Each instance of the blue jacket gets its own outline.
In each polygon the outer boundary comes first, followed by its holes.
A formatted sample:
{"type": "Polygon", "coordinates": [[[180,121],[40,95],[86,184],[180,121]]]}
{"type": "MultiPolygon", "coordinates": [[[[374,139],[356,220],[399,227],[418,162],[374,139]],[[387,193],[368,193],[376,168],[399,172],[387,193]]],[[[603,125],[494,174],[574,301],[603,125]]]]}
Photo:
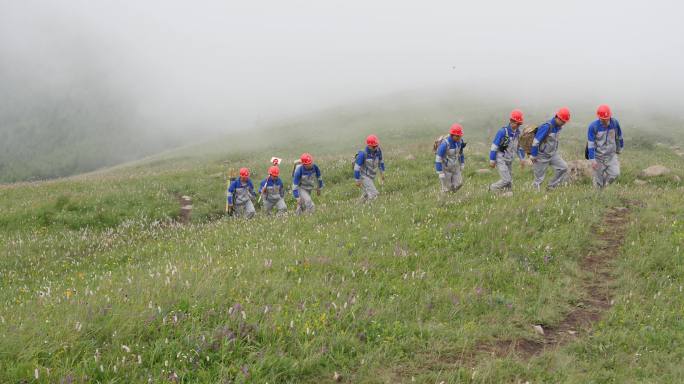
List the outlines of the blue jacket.
{"type": "MultiPolygon", "coordinates": [[[[459,149],[463,143],[463,140],[456,142],[450,135],[447,139],[442,141],[439,145],[437,149],[436,154],[435,168],[437,172],[443,172],[443,161],[446,156],[447,149],[459,149]]],[[[460,164],[464,164],[464,155],[461,150],[459,157],[460,164]]]]}
{"type": "MultiPolygon", "coordinates": [[[[492,161],[496,161],[497,152],[500,150],[500,146],[507,132],[510,140],[512,140],[520,136],[520,127],[515,131],[513,131],[509,123],[509,125],[502,127],[497,133],[493,140],[489,158],[492,161]]],[[[521,160],[525,158],[525,153],[523,148],[519,146],[517,152],[518,156],[521,160]]]]}
{"type": "Polygon", "coordinates": [[[545,140],[550,133],[558,133],[562,130],[562,126],[556,126],[555,116],[548,121],[539,126],[532,144],[530,153],[532,157],[538,156],[539,148],[539,144],[545,140]]]}
{"type": "Polygon", "coordinates": [[[279,177],[273,179],[269,176],[261,181],[258,191],[259,193],[263,193],[265,187],[269,187],[274,185],[278,187],[281,192],[281,196],[282,196],[282,192],[284,187],[282,181],[283,180],[279,177]]]}
{"type": "Polygon", "coordinates": [[[587,134],[588,142],[588,157],[590,160],[594,160],[596,156],[596,135],[600,132],[608,132],[615,129],[616,133],[615,139],[616,141],[616,150],[619,154],[624,147],[624,142],[620,125],[617,119],[611,118],[608,126],[606,128],[601,122],[599,118],[589,125],[587,134]]]}
{"type": "Polygon", "coordinates": [[[233,205],[233,197],[237,190],[247,188],[250,195],[255,196],[253,182],[248,178],[244,187],[239,177],[237,179],[230,183],[227,192],[227,201],[229,205],[233,205]]]}
{"type": "Polygon", "coordinates": [[[298,166],[295,170],[293,178],[293,194],[294,198],[299,198],[299,189],[303,178],[308,178],[315,175],[318,183],[318,189],[322,189],[324,185],[323,181],[319,167],[315,164],[313,164],[312,168],[308,169],[303,165],[298,166]]]}
{"type": "Polygon", "coordinates": [[[354,172],[354,178],[359,181],[361,177],[361,170],[364,166],[367,158],[370,159],[377,159],[379,162],[379,167],[380,171],[385,172],[385,167],[382,152],[382,150],[378,147],[374,153],[371,149],[367,146],[364,150],[358,152],[355,163],[354,172]]]}

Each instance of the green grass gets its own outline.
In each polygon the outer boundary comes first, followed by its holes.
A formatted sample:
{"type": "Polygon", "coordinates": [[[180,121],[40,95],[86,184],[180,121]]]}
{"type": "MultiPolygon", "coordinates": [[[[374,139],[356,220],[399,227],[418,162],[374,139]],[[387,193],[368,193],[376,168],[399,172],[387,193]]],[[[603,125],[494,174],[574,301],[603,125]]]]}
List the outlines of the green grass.
{"type": "MultiPolygon", "coordinates": [[[[389,111],[373,115],[338,115],[322,130],[331,134],[299,138],[322,120],[301,120],[294,126],[278,127],[259,140],[240,137],[214,146],[192,147],[108,171],[62,180],[0,189],[0,382],[172,382],[331,382],[336,371],[348,382],[677,382],[682,375],[682,316],[683,310],[681,185],[666,176],[638,188],[632,183],[641,167],[660,162],[681,175],[681,158],[651,142],[641,143],[629,137],[620,183],[599,194],[585,181],[551,193],[533,193],[528,187],[532,172],[515,169],[515,196],[505,199],[484,190],[497,175],[474,173],[486,165],[487,137],[484,120],[470,124],[465,188],[441,202],[433,168],[432,139],[441,129],[414,111],[389,111]],[[621,205],[622,198],[639,199],[648,205],[633,212],[626,243],[615,263],[615,303],[591,335],[526,362],[513,357],[498,359],[477,355],[461,366],[458,359],[473,353],[483,343],[518,337],[535,338],[531,324],[556,324],[583,296],[578,262],[591,245],[592,229],[609,206],[621,205]],[[313,216],[259,217],[248,222],[223,217],[225,167],[246,164],[261,178],[271,154],[291,158],[310,147],[323,171],[327,187],[317,200],[318,212],[313,216]],[[386,152],[388,172],[379,200],[372,205],[358,206],[358,191],[351,181],[351,158],[371,125],[380,135],[386,152]],[[195,209],[193,225],[175,226],[179,194],[192,195],[195,209]]],[[[563,146],[567,159],[577,158],[583,151],[581,123],[567,133],[563,146]]]]}

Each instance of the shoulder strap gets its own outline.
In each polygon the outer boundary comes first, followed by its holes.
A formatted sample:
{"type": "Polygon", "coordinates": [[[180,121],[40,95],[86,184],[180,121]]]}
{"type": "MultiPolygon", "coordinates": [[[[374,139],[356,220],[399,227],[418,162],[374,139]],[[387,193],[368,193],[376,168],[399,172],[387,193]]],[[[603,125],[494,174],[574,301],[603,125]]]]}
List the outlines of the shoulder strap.
{"type": "MultiPolygon", "coordinates": [[[[594,142],[595,144],[597,140],[597,136],[599,128],[599,127],[594,127],[594,142]]],[[[610,127],[610,122],[609,124],[609,129],[610,127]]]]}
{"type": "Polygon", "coordinates": [[[547,124],[549,125],[549,127],[545,135],[541,141],[539,142],[546,140],[546,139],[550,134],[553,127],[551,123],[550,122],[546,122],[542,124],[538,127],[539,129],[542,125],[547,124]]]}

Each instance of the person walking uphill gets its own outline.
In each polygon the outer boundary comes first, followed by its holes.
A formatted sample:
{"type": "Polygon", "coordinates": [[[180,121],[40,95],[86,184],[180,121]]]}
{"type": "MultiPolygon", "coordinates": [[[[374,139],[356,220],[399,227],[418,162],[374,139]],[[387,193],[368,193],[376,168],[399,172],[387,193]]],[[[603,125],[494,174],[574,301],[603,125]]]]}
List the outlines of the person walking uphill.
{"type": "Polygon", "coordinates": [[[300,156],[301,164],[297,165],[293,173],[293,195],[297,202],[296,214],[308,212],[315,212],[315,206],[311,197],[312,192],[315,188],[319,196],[324,184],[319,167],[313,163],[313,158],[309,153],[305,153],[300,156]]]}
{"type": "Polygon", "coordinates": [[[379,141],[377,135],[369,135],[366,140],[367,145],[365,149],[358,152],[354,164],[354,176],[356,184],[362,189],[362,194],[361,199],[364,201],[371,201],[377,198],[379,193],[374,183],[374,179],[379,171],[382,183],[384,180],[384,174],[385,168],[382,151],[379,145],[379,141]]]}
{"type": "Polygon", "coordinates": [[[521,110],[516,109],[511,112],[509,124],[500,129],[493,140],[490,152],[490,168],[496,167],[500,175],[500,180],[490,185],[490,190],[495,191],[509,190],[512,189],[512,163],[515,156],[519,157],[521,168],[524,167],[524,162],[525,152],[519,145],[520,131],[519,127],[523,124],[523,114],[521,110]]]}
{"type": "Polygon", "coordinates": [[[608,105],[600,105],[597,110],[598,119],[590,124],[588,128],[587,159],[591,160],[593,171],[593,183],[595,187],[602,188],[613,182],[620,174],[620,165],[618,159],[618,154],[620,154],[624,146],[622,131],[618,120],[612,117],[612,113],[608,105]]]}
{"type": "Polygon", "coordinates": [[[232,210],[237,217],[243,216],[248,218],[252,218],[256,212],[251,199],[256,196],[254,192],[254,187],[249,177],[250,173],[248,168],[241,168],[239,172],[239,177],[230,184],[227,193],[227,199],[229,210],[232,210]]]}
{"type": "Polygon", "coordinates": [[[548,167],[552,166],[554,170],[554,176],[548,184],[549,189],[555,188],[565,181],[567,174],[568,167],[566,162],[562,158],[559,151],[559,136],[562,128],[570,119],[570,110],[564,107],[559,109],[555,116],[547,122],[541,124],[538,128],[533,141],[530,153],[530,157],[533,164],[534,179],[533,186],[535,189],[540,190],[548,167]]]}
{"type": "Polygon", "coordinates": [[[285,213],[287,209],[284,199],[285,193],[283,183],[279,176],[279,168],[276,166],[271,166],[268,170],[268,177],[261,181],[259,189],[259,193],[261,194],[263,202],[263,209],[268,215],[275,208],[278,215],[285,213]]]}
{"type": "Polygon", "coordinates": [[[463,135],[463,129],[460,124],[456,123],[450,128],[449,137],[442,140],[436,151],[435,168],[439,178],[442,193],[454,192],[460,189],[463,183],[462,172],[465,165],[463,150],[465,144],[462,139],[463,135]]]}

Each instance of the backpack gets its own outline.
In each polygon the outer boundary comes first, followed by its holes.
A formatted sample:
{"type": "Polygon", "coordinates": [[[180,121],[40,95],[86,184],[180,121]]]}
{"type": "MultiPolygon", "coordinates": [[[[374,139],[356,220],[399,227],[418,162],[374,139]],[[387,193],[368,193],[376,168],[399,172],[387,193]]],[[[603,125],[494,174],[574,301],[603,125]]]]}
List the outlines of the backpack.
{"type": "Polygon", "coordinates": [[[293,162],[292,174],[291,175],[294,180],[294,174],[298,166],[302,164],[301,160],[299,159],[298,159],[293,162]]]}
{"type": "Polygon", "coordinates": [[[229,185],[236,180],[237,180],[238,176],[237,170],[234,168],[230,168],[227,175],[227,186],[231,186],[229,185]]]}
{"type": "MultiPolygon", "coordinates": [[[[586,160],[589,160],[588,142],[588,139],[586,144],[585,142],[585,151],[584,156],[586,160]]],[[[598,132],[598,129],[596,129],[595,128],[594,133],[595,138],[598,132]]]]}
{"type": "MultiPolygon", "coordinates": [[[[534,126],[529,125],[525,126],[520,136],[519,142],[519,146],[523,148],[524,152],[529,156],[531,153],[532,144],[539,128],[543,123],[538,125],[534,126]]],[[[550,132],[550,129],[547,133],[547,137],[550,132]]],[[[546,138],[545,137],[542,141],[546,138]]]]}
{"type": "MultiPolygon", "coordinates": [[[[589,141],[588,139],[585,145],[584,143],[584,158],[585,160],[589,160],[589,141]]],[[[596,132],[598,131],[594,131],[594,137],[596,137],[596,132]]]]}
{"type": "Polygon", "coordinates": [[[505,128],[505,136],[503,137],[499,146],[499,151],[504,153],[510,144],[510,139],[507,128],[506,130],[505,128]]]}
{"type": "MultiPolygon", "coordinates": [[[[436,154],[439,147],[441,143],[449,138],[449,135],[442,135],[435,139],[435,140],[433,144],[433,153],[435,153],[436,154]]],[[[460,151],[459,149],[460,154],[462,154],[464,149],[467,145],[466,141],[461,140],[460,151]]]]}
{"type": "Polygon", "coordinates": [[[434,142],[433,145],[433,153],[437,154],[436,153],[439,146],[444,140],[448,139],[449,135],[442,135],[438,137],[437,137],[434,142]]]}

